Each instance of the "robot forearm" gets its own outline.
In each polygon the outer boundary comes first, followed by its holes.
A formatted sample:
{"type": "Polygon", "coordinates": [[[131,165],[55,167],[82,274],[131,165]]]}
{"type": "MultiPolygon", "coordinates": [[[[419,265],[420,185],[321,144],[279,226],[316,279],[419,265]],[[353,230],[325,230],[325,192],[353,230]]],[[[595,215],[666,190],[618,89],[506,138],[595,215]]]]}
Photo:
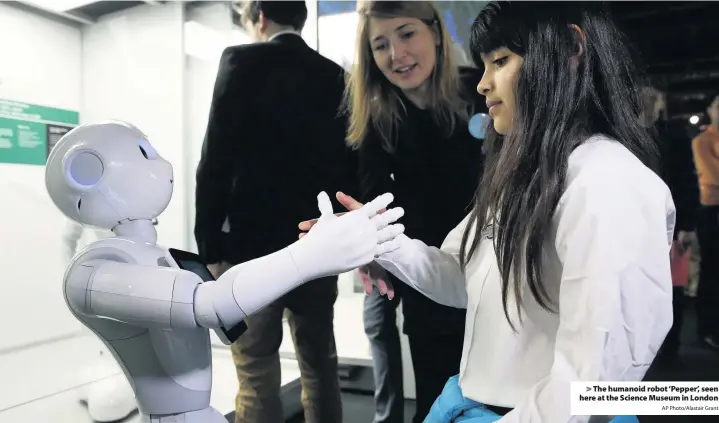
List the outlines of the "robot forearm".
{"type": "Polygon", "coordinates": [[[195,319],[193,305],[195,289],[203,281],[194,274],[180,269],[146,266],[103,260],[90,260],[71,269],[65,294],[69,305],[73,310],[83,315],[109,318],[144,327],[181,328],[195,328],[199,326],[195,319]]]}
{"type": "Polygon", "coordinates": [[[295,243],[287,248],[260,258],[234,266],[215,281],[204,283],[198,287],[195,299],[195,310],[197,321],[201,326],[213,328],[233,326],[305,282],[335,273],[318,263],[313,263],[317,255],[307,254],[304,246],[295,243]]]}

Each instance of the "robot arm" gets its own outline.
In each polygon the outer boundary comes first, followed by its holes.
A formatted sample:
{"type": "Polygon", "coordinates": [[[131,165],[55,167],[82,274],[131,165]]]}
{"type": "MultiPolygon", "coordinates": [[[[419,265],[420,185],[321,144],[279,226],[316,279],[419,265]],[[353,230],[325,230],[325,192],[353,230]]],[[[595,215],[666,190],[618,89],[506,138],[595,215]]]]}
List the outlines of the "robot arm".
{"type": "Polygon", "coordinates": [[[194,296],[197,286],[202,283],[200,277],[191,272],[179,269],[138,265],[99,259],[95,259],[76,265],[68,276],[65,295],[69,306],[76,312],[82,315],[112,319],[143,327],[178,328],[195,328],[199,326],[194,315],[194,296]]]}
{"type": "Polygon", "coordinates": [[[391,194],[385,194],[368,203],[361,209],[350,212],[339,218],[334,216],[329,198],[323,191],[318,198],[322,217],[306,236],[280,251],[232,267],[215,281],[204,283],[198,287],[195,297],[195,312],[198,323],[205,328],[231,327],[305,282],[323,277],[340,274],[370,262],[379,255],[396,249],[399,245],[393,241],[404,229],[402,225],[391,225],[404,214],[401,208],[388,209],[384,214],[376,214],[380,210],[388,206],[394,198],[391,194]]]}
{"type": "Polygon", "coordinates": [[[216,329],[233,326],[303,283],[310,280],[341,272],[316,262],[314,255],[308,253],[297,243],[275,253],[232,267],[216,281],[203,282],[195,273],[181,269],[138,265],[100,259],[90,260],[77,265],[71,270],[66,287],[66,298],[69,305],[75,312],[85,316],[109,318],[142,327],[150,327],[184,329],[202,327],[216,329]]]}
{"type": "Polygon", "coordinates": [[[233,267],[223,274],[218,280],[205,282],[196,274],[182,269],[137,265],[101,259],[95,259],[75,264],[67,276],[65,297],[69,306],[80,315],[110,318],[143,327],[182,328],[231,328],[262,308],[307,281],[345,272],[371,262],[375,257],[398,248],[393,241],[405,229],[400,225],[391,224],[402,216],[404,210],[395,208],[378,215],[379,210],[386,208],[394,198],[389,194],[381,196],[359,209],[340,217],[334,216],[328,195],[323,192],[318,198],[322,216],[313,229],[302,239],[279,251],[233,267]]]}
{"type": "Polygon", "coordinates": [[[66,288],[66,298],[71,308],[81,315],[108,318],[143,327],[176,328],[191,328],[202,327],[214,329],[233,326],[310,278],[299,271],[290,252],[292,248],[286,248],[275,253],[232,267],[216,281],[203,282],[199,276],[192,272],[175,268],[146,266],[99,259],[83,262],[72,269],[66,288]]]}
{"type": "Polygon", "coordinates": [[[291,252],[293,245],[282,250],[254,260],[237,265],[231,268],[215,281],[207,282],[198,286],[195,296],[195,314],[199,325],[208,328],[230,327],[242,321],[248,316],[253,314],[298,286],[307,281],[324,275],[306,275],[301,272],[291,252]]]}
{"type": "Polygon", "coordinates": [[[91,260],[78,264],[71,270],[66,287],[67,302],[74,311],[85,316],[109,318],[142,327],[178,328],[191,328],[202,327],[215,329],[232,327],[306,281],[340,273],[348,269],[332,267],[329,260],[322,260],[323,254],[315,254],[305,243],[297,242],[282,250],[257,259],[234,266],[215,281],[204,282],[197,274],[181,269],[138,265],[99,259],[91,260]]]}

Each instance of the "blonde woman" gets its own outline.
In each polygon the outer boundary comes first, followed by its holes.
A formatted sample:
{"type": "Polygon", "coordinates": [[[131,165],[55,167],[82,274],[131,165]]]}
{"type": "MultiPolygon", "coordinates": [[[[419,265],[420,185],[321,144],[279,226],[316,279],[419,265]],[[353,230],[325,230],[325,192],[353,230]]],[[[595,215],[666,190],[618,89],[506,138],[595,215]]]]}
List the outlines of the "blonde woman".
{"type": "MultiPolygon", "coordinates": [[[[379,193],[393,192],[398,203],[411,212],[403,218],[408,235],[439,248],[447,232],[459,223],[469,210],[482,167],[481,141],[473,138],[468,131],[468,120],[475,113],[485,111],[484,99],[474,90],[481,77],[481,71],[456,65],[455,45],[435,4],[428,1],[359,1],[358,6],[359,20],[354,65],[347,84],[347,104],[350,115],[348,142],[358,150],[362,198],[369,199],[379,193]]],[[[417,410],[413,422],[422,422],[448,378],[458,373],[464,332],[465,310],[443,306],[410,289],[404,289],[393,300],[372,292],[365,300],[364,318],[365,330],[371,342],[374,366],[376,412],[374,423],[403,422],[403,394],[400,345],[395,312],[400,296],[403,304],[404,332],[408,335],[416,385],[417,410]]],[[[392,278],[377,266],[368,274],[377,279],[392,278]]]]}

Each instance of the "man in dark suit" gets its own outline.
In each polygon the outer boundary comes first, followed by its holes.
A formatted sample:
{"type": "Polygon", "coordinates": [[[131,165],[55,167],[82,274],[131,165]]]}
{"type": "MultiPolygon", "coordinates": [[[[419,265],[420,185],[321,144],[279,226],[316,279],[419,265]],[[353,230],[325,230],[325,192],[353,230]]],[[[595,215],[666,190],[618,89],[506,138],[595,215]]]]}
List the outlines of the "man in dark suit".
{"type": "MultiPolygon", "coordinates": [[[[207,130],[197,174],[195,234],[200,253],[216,276],[231,266],[271,253],[297,241],[299,222],[317,216],[316,194],[324,190],[332,195],[338,190],[356,192],[356,169],[354,155],[345,142],[347,120],[340,111],[344,88],[344,70],[310,48],[299,35],[307,17],[305,1],[251,1],[237,5],[244,27],[257,43],[227,48],[223,53],[215,86],[207,130]],[[229,222],[229,234],[222,233],[224,219],[229,222]]],[[[333,329],[333,308],[337,295],[337,277],[331,277],[307,283],[246,320],[249,329],[231,346],[240,384],[236,402],[236,423],[284,423],[280,396],[281,377],[279,351],[283,333],[282,319],[286,310],[300,368],[306,423],[337,423],[342,421],[337,357],[333,329]]]]}

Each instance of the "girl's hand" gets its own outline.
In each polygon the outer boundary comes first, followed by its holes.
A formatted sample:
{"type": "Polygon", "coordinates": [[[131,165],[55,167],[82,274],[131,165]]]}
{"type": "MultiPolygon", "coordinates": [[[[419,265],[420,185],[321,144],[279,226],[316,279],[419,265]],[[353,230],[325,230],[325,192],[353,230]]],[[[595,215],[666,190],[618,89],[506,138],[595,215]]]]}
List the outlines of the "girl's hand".
{"type": "Polygon", "coordinates": [[[373,262],[365,266],[360,267],[358,270],[359,275],[362,281],[364,289],[366,294],[369,295],[373,292],[375,286],[378,288],[381,295],[386,295],[391,301],[394,297],[396,293],[385,269],[375,262],[373,262]]]}

